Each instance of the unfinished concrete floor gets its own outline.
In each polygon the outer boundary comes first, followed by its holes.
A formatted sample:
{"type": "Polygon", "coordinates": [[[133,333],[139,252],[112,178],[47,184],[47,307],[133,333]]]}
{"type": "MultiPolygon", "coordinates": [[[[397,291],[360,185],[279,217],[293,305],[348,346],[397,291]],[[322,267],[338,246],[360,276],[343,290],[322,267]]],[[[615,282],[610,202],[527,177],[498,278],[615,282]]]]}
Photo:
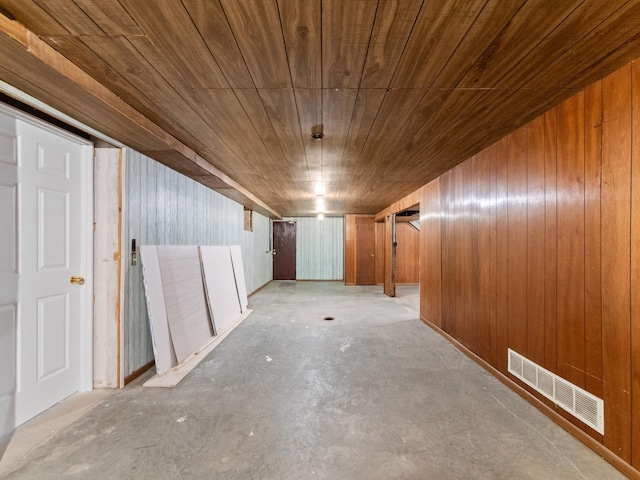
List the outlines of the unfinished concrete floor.
{"type": "Polygon", "coordinates": [[[0,476],[10,479],[57,479],[64,478],[121,479],[489,479],[609,479],[624,478],[608,464],[418,320],[418,287],[401,287],[395,300],[383,295],[380,287],[347,287],[337,282],[273,282],[249,300],[254,312],[178,386],[172,389],[143,388],[140,381],[100,401],[97,406],[4,470],[0,476]],[[322,321],[325,316],[334,316],[334,321],[322,321]]]}

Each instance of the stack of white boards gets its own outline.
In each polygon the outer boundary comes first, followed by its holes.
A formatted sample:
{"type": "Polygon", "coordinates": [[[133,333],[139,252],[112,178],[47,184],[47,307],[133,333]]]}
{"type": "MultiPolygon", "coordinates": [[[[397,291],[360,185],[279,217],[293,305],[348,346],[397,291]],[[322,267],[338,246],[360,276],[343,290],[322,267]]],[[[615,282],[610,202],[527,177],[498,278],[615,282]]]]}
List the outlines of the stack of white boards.
{"type": "Polygon", "coordinates": [[[157,375],[147,382],[144,386],[174,386],[232,330],[249,314],[244,272],[240,246],[164,246],[146,245],[140,247],[140,252],[147,305],[157,375]]]}

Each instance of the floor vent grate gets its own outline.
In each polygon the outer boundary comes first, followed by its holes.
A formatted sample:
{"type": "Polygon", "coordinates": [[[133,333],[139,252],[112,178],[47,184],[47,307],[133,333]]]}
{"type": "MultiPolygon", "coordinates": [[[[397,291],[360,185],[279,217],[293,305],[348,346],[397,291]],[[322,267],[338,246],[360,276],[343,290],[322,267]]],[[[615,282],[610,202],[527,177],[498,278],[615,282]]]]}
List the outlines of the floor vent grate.
{"type": "Polygon", "coordinates": [[[588,425],[599,433],[604,434],[604,411],[603,400],[595,396],[538,365],[512,350],[508,348],[508,371],[512,374],[574,416],[588,425]]]}

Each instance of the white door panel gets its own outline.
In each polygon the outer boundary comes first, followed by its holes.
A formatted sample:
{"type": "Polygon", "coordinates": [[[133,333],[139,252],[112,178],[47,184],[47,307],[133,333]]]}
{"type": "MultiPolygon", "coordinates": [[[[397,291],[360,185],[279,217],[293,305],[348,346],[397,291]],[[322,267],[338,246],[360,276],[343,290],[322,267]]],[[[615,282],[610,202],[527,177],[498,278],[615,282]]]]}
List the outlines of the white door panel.
{"type": "Polygon", "coordinates": [[[16,128],[14,119],[0,112],[0,366],[0,438],[11,432],[14,426],[15,412],[17,319],[18,311],[18,255],[19,251],[18,238],[18,198],[19,192],[17,168],[16,128]]]}
{"type": "Polygon", "coordinates": [[[21,181],[20,202],[20,284],[19,297],[21,309],[18,319],[19,342],[18,347],[18,387],[16,397],[16,426],[24,422],[82,388],[83,351],[81,331],[91,319],[82,315],[86,285],[70,284],[70,276],[88,276],[89,272],[84,271],[83,253],[82,182],[83,162],[91,162],[85,157],[83,144],[26,122],[18,121],[19,176],[21,181]]]}

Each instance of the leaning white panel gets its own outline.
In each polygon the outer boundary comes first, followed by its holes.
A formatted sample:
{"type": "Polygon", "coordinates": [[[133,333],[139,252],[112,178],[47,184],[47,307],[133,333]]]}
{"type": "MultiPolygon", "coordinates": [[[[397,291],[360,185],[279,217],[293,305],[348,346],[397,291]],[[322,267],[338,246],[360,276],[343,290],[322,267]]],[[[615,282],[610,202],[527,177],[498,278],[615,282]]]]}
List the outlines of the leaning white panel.
{"type": "Polygon", "coordinates": [[[211,338],[213,334],[208,314],[202,279],[201,265],[197,246],[157,246],[158,254],[168,322],[177,360],[181,363],[200,350],[211,338]]]}
{"type": "Polygon", "coordinates": [[[229,246],[200,246],[203,270],[208,299],[216,334],[220,334],[234,322],[241,313],[231,257],[229,246]]]}
{"type": "Polygon", "coordinates": [[[242,256],[241,246],[237,245],[230,245],[230,249],[238,296],[242,313],[246,311],[248,306],[248,302],[245,278],[242,256]]]}
{"type": "Polygon", "coordinates": [[[157,373],[161,376],[174,366],[178,364],[170,334],[165,305],[158,254],[156,246],[140,246],[140,255],[143,273],[143,280],[147,302],[148,315],[157,373]]]}

